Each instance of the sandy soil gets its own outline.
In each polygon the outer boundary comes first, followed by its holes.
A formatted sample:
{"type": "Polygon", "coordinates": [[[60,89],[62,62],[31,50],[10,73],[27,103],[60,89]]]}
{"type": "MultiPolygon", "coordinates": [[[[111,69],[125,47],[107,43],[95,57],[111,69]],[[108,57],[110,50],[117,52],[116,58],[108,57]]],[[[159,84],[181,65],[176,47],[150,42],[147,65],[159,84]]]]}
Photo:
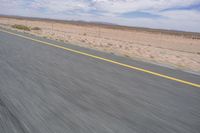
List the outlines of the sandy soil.
{"type": "Polygon", "coordinates": [[[180,69],[190,70],[200,72],[200,39],[189,38],[172,34],[172,35],[160,33],[156,33],[145,31],[129,30],[115,29],[92,25],[87,25],[85,26],[81,25],[65,24],[57,22],[37,20],[30,20],[10,18],[0,17],[0,24],[7,27],[11,26],[15,24],[19,24],[28,26],[33,27],[39,27],[42,29],[38,31],[31,30],[31,33],[42,36],[63,41],[68,42],[85,47],[116,54],[125,56],[144,60],[173,66],[180,69]]]}

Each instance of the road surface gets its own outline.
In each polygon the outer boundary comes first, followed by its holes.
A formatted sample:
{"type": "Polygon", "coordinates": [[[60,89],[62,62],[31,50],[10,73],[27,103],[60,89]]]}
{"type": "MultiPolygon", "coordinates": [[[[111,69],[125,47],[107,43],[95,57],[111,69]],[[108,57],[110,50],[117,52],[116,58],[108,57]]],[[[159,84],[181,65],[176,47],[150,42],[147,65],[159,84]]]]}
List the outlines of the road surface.
{"type": "MultiPolygon", "coordinates": [[[[0,132],[3,133],[200,133],[200,88],[160,77],[143,72],[131,69],[118,65],[61,49],[49,46],[0,31],[0,132]]],[[[132,65],[194,83],[200,84],[200,76],[193,74],[160,66],[133,60],[126,58],[99,52],[92,50],[41,38],[36,37],[29,35],[25,35],[33,38],[43,40],[60,46],[64,46],[131,65],[132,65]]]]}

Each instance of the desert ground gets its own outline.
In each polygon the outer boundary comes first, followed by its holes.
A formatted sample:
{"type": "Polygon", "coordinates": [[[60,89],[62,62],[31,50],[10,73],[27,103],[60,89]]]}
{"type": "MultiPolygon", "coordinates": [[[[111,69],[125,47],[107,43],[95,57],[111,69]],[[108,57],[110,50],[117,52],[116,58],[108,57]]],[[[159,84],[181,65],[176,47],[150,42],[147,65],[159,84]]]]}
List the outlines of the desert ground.
{"type": "Polygon", "coordinates": [[[135,59],[156,63],[167,65],[179,69],[192,71],[200,73],[200,33],[191,33],[170,31],[156,30],[151,30],[135,28],[126,28],[115,26],[108,26],[101,24],[87,24],[71,23],[58,21],[35,19],[8,17],[2,16],[4,17],[0,17],[0,25],[5,28],[11,28],[14,24],[24,25],[32,28],[35,27],[39,27],[41,30],[37,30],[25,31],[33,34],[53,39],[60,41],[68,42],[73,44],[106,52],[128,57],[135,59]]]}

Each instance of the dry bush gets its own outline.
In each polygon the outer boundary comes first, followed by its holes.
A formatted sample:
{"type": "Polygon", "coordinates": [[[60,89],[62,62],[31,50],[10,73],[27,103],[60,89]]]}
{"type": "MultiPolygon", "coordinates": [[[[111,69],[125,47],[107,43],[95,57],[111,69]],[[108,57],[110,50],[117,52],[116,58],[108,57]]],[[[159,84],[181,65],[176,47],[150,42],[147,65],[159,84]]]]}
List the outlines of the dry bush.
{"type": "Polygon", "coordinates": [[[35,27],[31,28],[31,30],[40,30],[42,29],[38,27],[35,27]]]}
{"type": "Polygon", "coordinates": [[[15,24],[16,25],[12,25],[12,28],[15,28],[21,30],[29,31],[32,30],[28,27],[23,25],[19,25],[15,24]]]}

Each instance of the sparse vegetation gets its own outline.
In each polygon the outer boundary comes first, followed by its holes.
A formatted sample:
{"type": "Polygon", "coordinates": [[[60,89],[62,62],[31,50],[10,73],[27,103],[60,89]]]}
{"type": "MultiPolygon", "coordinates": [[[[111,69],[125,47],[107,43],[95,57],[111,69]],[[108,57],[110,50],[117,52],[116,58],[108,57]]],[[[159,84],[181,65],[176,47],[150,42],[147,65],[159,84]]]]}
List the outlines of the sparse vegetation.
{"type": "Polygon", "coordinates": [[[131,57],[127,54],[124,55],[124,56],[129,58],[131,57]]]}
{"type": "Polygon", "coordinates": [[[109,45],[107,46],[112,46],[114,44],[110,43],[106,43],[109,45]]]}
{"type": "Polygon", "coordinates": [[[31,28],[31,30],[40,30],[42,29],[38,27],[35,27],[31,28]]]}
{"type": "Polygon", "coordinates": [[[149,58],[154,59],[154,56],[152,55],[149,56],[151,57],[149,58]]]}
{"type": "Polygon", "coordinates": [[[84,42],[82,43],[86,42],[86,41],[82,39],[81,42],[84,42]]]}
{"type": "Polygon", "coordinates": [[[62,39],[58,40],[61,42],[64,42],[64,40],[62,39]]]}
{"type": "Polygon", "coordinates": [[[11,26],[13,27],[11,28],[15,28],[21,30],[29,31],[32,30],[28,27],[24,25],[20,25],[16,24],[11,26]]]}

